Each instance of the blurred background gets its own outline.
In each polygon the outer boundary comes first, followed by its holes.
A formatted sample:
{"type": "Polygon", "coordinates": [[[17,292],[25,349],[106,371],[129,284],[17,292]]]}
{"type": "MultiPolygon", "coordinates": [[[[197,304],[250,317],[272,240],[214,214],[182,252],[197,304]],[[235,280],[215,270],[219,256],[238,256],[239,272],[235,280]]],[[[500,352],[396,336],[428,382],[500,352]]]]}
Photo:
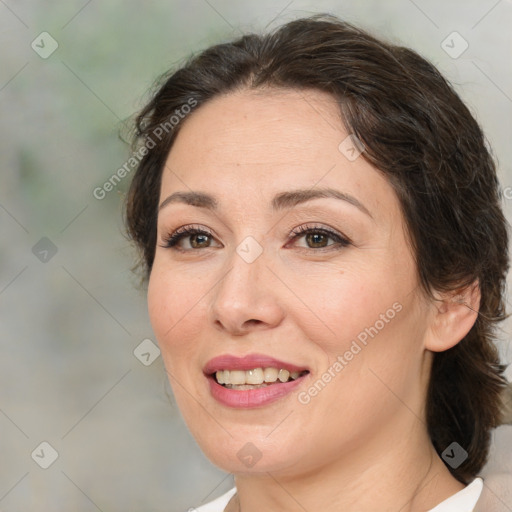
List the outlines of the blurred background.
{"type": "MultiPolygon", "coordinates": [[[[135,255],[123,233],[121,205],[131,174],[110,190],[102,185],[129,159],[129,149],[118,137],[124,122],[143,105],[153,81],[162,73],[208,45],[237,37],[243,32],[270,29],[295,18],[321,12],[333,13],[392,41],[412,47],[433,62],[451,80],[484,129],[498,161],[508,219],[512,218],[512,59],[512,2],[508,0],[359,0],[257,0],[147,0],[73,0],[52,3],[34,0],[0,0],[0,346],[0,511],[74,510],[79,511],[184,511],[208,501],[233,487],[232,477],[217,469],[203,456],[188,433],[174,404],[147,316],[145,293],[131,271],[135,255]]],[[[498,471],[512,459],[512,426],[497,429],[487,472],[498,471]]],[[[504,362],[511,363],[510,323],[503,326],[498,345],[504,362]]]]}

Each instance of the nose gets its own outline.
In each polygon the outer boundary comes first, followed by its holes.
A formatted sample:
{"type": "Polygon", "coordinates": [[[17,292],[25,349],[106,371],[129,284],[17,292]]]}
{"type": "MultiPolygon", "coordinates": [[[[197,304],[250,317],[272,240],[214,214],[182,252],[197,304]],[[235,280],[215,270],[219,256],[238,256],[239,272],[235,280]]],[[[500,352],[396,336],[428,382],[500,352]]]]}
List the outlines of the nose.
{"type": "Polygon", "coordinates": [[[214,289],[211,306],[211,319],[217,329],[231,335],[240,336],[256,330],[263,330],[278,326],[285,316],[283,306],[279,299],[279,281],[268,267],[264,252],[256,260],[249,263],[242,258],[237,252],[233,251],[233,255],[227,264],[229,269],[214,289]]]}

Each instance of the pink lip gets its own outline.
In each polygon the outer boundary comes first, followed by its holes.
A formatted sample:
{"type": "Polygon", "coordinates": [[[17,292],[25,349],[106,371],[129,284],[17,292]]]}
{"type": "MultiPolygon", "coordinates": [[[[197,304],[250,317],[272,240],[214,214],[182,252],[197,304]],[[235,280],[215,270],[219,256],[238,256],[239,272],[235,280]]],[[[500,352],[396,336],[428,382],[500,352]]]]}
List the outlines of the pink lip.
{"type": "Polygon", "coordinates": [[[302,367],[278,360],[266,355],[258,354],[250,354],[243,357],[238,357],[226,354],[211,359],[205,366],[203,370],[206,375],[210,375],[220,370],[251,370],[257,368],[261,368],[272,367],[280,369],[285,369],[291,372],[296,371],[300,372],[309,369],[306,367],[302,367]]]}
{"type": "Polygon", "coordinates": [[[247,390],[237,390],[229,389],[217,383],[213,375],[219,370],[247,370],[270,367],[286,369],[290,372],[294,371],[301,372],[308,369],[259,354],[252,354],[242,357],[227,355],[219,356],[209,361],[203,370],[208,380],[212,396],[220,403],[229,407],[238,408],[251,408],[260,407],[271,403],[289,394],[296,388],[301,385],[309,373],[289,382],[284,383],[278,382],[265,387],[247,390]]]}
{"type": "Polygon", "coordinates": [[[210,386],[210,391],[214,399],[228,407],[245,409],[264,406],[273,402],[287,395],[303,383],[303,381],[309,374],[299,377],[295,380],[284,383],[279,382],[266,387],[249,390],[235,390],[226,388],[216,382],[217,381],[211,376],[207,378],[210,386]]]}

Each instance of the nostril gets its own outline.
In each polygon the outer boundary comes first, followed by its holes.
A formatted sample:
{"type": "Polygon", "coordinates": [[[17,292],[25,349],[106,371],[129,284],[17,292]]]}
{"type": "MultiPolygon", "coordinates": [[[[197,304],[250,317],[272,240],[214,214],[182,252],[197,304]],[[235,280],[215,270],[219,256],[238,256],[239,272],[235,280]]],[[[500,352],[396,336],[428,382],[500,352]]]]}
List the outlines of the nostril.
{"type": "Polygon", "coordinates": [[[263,322],[260,320],[255,319],[251,319],[244,322],[244,324],[253,325],[257,325],[263,322]]]}

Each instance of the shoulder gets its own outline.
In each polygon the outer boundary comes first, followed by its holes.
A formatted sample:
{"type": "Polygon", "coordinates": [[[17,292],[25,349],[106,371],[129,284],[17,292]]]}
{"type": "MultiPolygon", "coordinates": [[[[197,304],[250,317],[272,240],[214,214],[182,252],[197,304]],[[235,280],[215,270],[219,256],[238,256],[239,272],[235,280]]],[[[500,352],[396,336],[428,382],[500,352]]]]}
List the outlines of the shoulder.
{"type": "Polygon", "coordinates": [[[226,493],[213,501],[210,502],[197,508],[190,508],[187,512],[223,512],[226,506],[231,498],[236,492],[235,486],[226,493]]]}
{"type": "Polygon", "coordinates": [[[510,512],[512,509],[512,474],[508,473],[496,473],[484,477],[483,488],[480,497],[474,509],[474,512],[510,512]]]}

